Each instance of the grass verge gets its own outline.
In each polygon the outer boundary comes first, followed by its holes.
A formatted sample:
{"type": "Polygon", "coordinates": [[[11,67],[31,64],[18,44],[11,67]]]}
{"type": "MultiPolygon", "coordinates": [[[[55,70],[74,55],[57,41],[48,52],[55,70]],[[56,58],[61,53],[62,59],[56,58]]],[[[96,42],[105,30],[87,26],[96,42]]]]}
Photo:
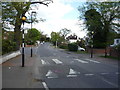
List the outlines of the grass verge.
{"type": "Polygon", "coordinates": [[[104,57],[106,56],[100,56],[100,57],[113,59],[118,60],[120,60],[120,56],[118,59],[118,57],[108,56],[104,57]]]}

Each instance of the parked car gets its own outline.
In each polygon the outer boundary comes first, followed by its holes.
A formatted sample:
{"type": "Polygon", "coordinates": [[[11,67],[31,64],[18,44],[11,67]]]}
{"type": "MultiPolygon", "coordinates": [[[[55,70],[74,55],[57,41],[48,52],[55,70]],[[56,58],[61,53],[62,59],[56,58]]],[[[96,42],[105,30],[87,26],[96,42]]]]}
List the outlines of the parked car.
{"type": "Polygon", "coordinates": [[[85,50],[84,48],[78,46],[78,50],[82,51],[86,51],[85,50]]]}

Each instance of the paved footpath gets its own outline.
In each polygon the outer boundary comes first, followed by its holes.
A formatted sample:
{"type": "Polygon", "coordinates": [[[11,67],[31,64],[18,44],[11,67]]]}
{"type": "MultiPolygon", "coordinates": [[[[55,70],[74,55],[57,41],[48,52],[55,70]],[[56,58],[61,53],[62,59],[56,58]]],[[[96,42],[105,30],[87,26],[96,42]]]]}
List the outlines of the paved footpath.
{"type": "Polygon", "coordinates": [[[2,88],[38,88],[38,85],[36,84],[39,84],[39,88],[43,88],[42,84],[38,83],[37,80],[34,79],[34,69],[35,65],[34,65],[36,61],[36,57],[35,55],[32,57],[31,57],[27,55],[25,58],[25,67],[21,67],[21,55],[16,57],[12,59],[11,59],[8,61],[4,63],[3,62],[2,69],[2,80],[3,78],[2,83],[2,88]]]}

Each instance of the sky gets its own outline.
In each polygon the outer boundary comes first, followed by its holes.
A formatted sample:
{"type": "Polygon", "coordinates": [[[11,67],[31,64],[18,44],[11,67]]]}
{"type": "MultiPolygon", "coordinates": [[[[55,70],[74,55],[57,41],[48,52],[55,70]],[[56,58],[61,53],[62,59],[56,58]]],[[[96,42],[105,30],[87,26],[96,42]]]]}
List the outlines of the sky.
{"type": "MultiPolygon", "coordinates": [[[[37,8],[33,6],[32,7],[33,10],[31,11],[36,11],[37,13],[37,14],[36,18],[38,19],[42,18],[47,20],[45,22],[41,22],[33,24],[33,28],[35,28],[43,32],[49,36],[50,36],[50,35],[52,31],[57,32],[59,32],[61,29],[66,28],[71,30],[72,31],[71,34],[75,33],[77,36],[83,38],[86,34],[86,32],[81,30],[84,30],[82,29],[84,28],[80,27],[81,26],[77,24],[84,22],[83,21],[79,21],[79,16],[80,14],[78,10],[78,7],[84,3],[82,0],[82,2],[79,0],[53,0],[53,3],[50,3],[48,7],[44,5],[39,4],[37,7],[37,8]]],[[[30,27],[30,25],[26,25],[26,27],[30,27]]]]}

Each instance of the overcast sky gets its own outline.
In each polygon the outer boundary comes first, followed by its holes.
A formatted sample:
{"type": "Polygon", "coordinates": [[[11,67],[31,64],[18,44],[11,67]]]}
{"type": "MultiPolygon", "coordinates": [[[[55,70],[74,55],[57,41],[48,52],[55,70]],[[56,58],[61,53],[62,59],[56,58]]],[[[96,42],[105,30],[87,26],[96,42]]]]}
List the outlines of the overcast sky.
{"type": "MultiPolygon", "coordinates": [[[[34,24],[33,23],[33,28],[38,28],[36,29],[43,31],[46,35],[47,33],[49,37],[52,31],[58,32],[62,29],[65,28],[69,29],[78,36],[82,38],[83,37],[87,34],[86,33],[85,31],[80,31],[84,29],[77,24],[83,21],[79,21],[79,16],[80,14],[78,10],[78,7],[84,3],[82,0],[82,2],[79,0],[53,0],[54,2],[55,3],[50,3],[48,7],[44,5],[39,4],[37,7],[37,10],[36,7],[32,7],[33,11],[36,11],[37,13],[37,17],[38,19],[42,18],[47,20],[45,22],[41,22],[34,24]]],[[[27,25],[26,25],[26,27],[31,27],[27,25]]]]}

